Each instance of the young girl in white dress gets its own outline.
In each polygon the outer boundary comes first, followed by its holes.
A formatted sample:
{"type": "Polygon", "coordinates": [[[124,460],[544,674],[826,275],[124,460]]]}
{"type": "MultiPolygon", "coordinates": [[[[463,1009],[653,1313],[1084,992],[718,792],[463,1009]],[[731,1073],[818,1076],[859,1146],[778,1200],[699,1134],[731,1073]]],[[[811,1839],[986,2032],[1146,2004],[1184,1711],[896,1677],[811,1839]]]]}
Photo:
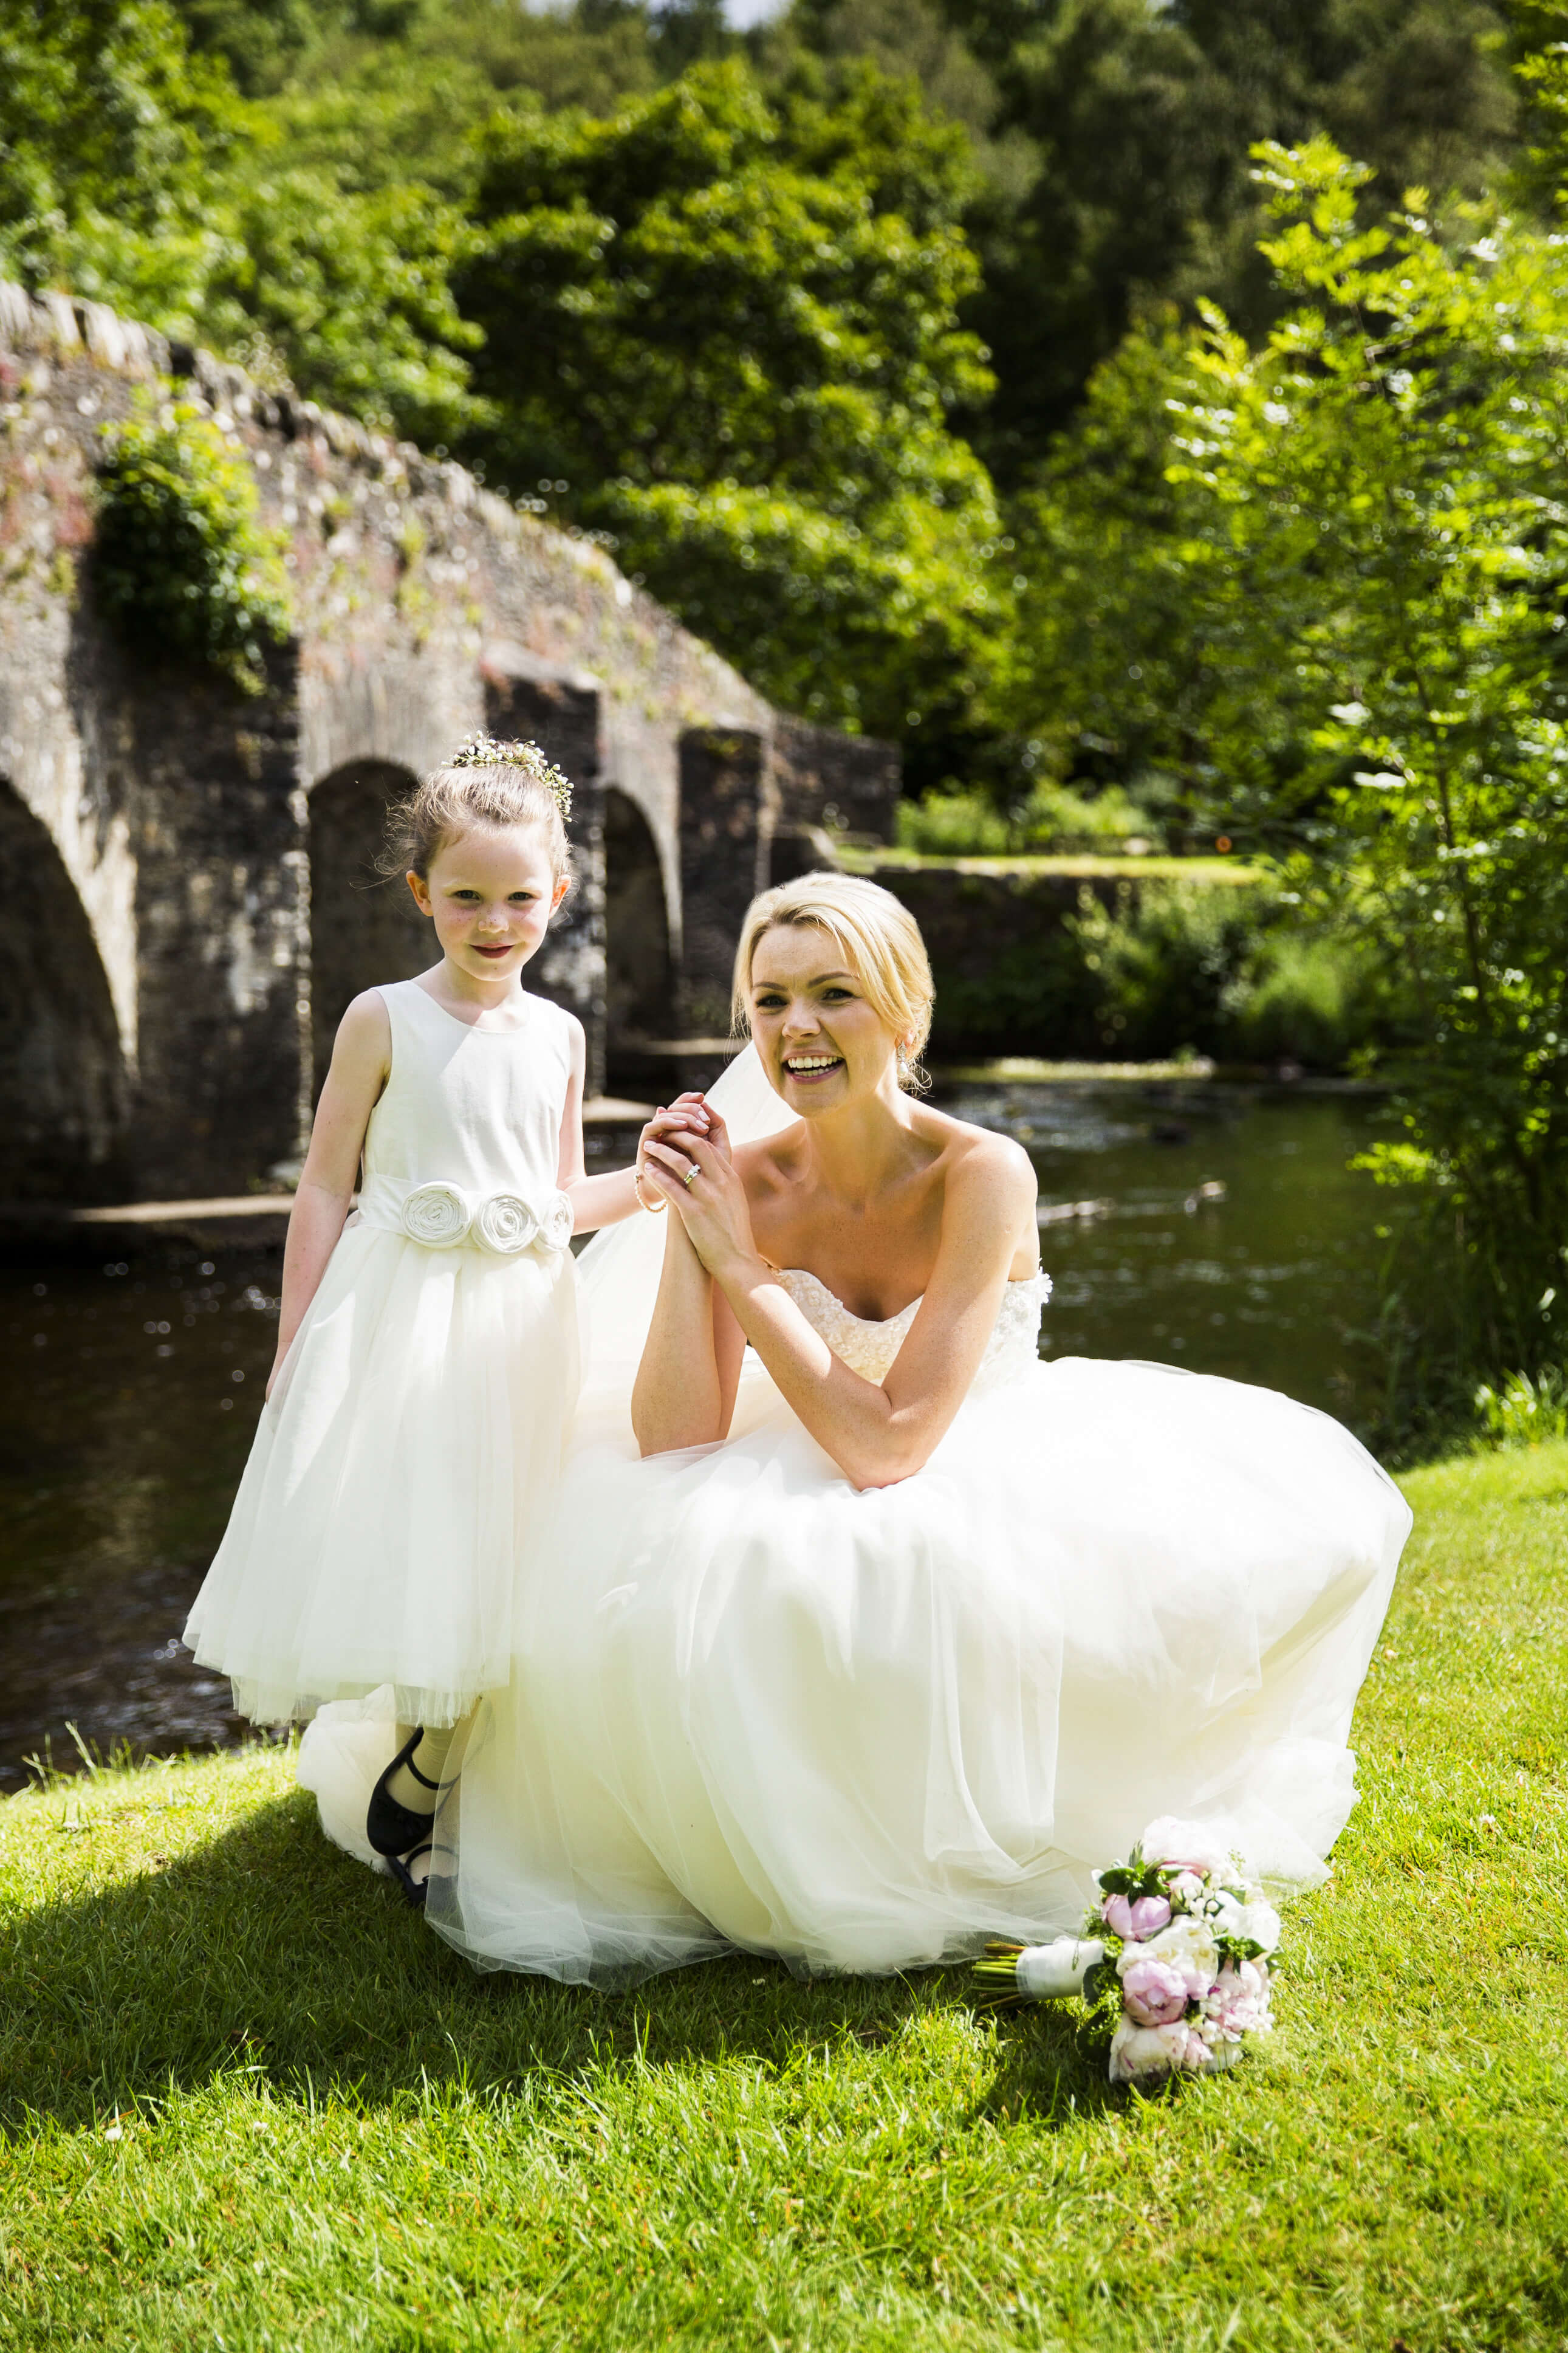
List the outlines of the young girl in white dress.
{"type": "Polygon", "coordinates": [[[227,1530],[184,1631],[199,1662],[231,1677],[238,1711],[266,1724],[310,1717],[326,1703],[367,1701],[386,1718],[355,1846],[369,1861],[380,1855],[416,1902],[423,1891],[408,1860],[425,1845],[451,1734],[480,1695],[509,1678],[519,1555],[551,1504],[580,1378],[572,1233],[623,1219],[637,1207],[637,1169],[586,1177],[581,1129],[585,1043],[580,1022],[520,983],[570,884],[566,780],[535,746],[479,739],[465,745],[394,814],[393,849],[421,912],[433,919],[441,961],[420,977],[365,991],[343,1015],[289,1220],[278,1351],[263,1415],[227,1530]]]}

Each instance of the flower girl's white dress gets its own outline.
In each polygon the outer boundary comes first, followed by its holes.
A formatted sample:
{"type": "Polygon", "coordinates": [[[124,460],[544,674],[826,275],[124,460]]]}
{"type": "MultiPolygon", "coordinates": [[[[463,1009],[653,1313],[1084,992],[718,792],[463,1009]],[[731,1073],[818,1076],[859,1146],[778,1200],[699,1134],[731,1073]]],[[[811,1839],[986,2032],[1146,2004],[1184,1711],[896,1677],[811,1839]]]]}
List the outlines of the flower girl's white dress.
{"type": "Polygon", "coordinates": [[[569,1017],[532,995],[521,1027],[500,1032],[466,1025],[411,980],[382,988],[393,1036],[389,1081],[368,1123],[362,1191],[264,1411],[227,1530],[184,1630],[199,1661],[232,1677],[238,1710],[257,1722],[310,1715],[322,1702],[381,1693],[380,1714],[413,1724],[448,1725],[511,1672],[519,1549],[552,1504],[580,1372],[571,1204],[558,1187],[560,1136],[572,1062],[569,1017]]]}
{"type": "MultiPolygon", "coordinates": [[[[593,1355],[552,1533],[526,1575],[512,1683],[482,1710],[440,1817],[449,1871],[432,1879],[426,1916],[477,1964],[612,1983],[742,1946],[811,1968],[888,1971],[975,1951],[987,1932],[1032,1937],[1079,1925],[1093,1870],[1124,1855],[1148,1821],[1163,1813],[1222,1823],[1259,1870],[1297,1884],[1316,1879],[1353,1801],[1350,1716],[1386,1606],[1410,1515],[1394,1483],[1330,1418],[1266,1390],[1144,1364],[1037,1357],[1044,1277],[1010,1284],[970,1397],[923,1470],[894,1486],[857,1493],[750,1356],[727,1441],[638,1461],[626,1405],[658,1278],[662,1223],[646,1218],[598,1241],[582,1261],[593,1355]]],[[[870,1379],[884,1376],[916,1310],[882,1324],[854,1317],[811,1274],[786,1273],[791,1296],[838,1355],[870,1379]]],[[[787,1120],[749,1053],[715,1092],[738,1139],[787,1120]]],[[[324,1820],[352,1846],[373,1753],[333,1810],[318,1766],[324,1820]]]]}

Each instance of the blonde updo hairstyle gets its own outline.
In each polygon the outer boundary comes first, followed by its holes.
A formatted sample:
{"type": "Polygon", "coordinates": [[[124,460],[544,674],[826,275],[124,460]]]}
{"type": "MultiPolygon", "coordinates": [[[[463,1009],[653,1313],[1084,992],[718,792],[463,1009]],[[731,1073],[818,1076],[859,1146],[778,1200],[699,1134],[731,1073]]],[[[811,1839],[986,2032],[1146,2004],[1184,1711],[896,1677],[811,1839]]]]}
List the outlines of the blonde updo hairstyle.
{"type": "Polygon", "coordinates": [[[927,953],[916,920],[893,894],[865,879],[830,871],[814,871],[760,894],[747,910],[736,954],[732,994],[732,1026],[737,1034],[749,1034],[752,965],[758,944],[769,931],[779,926],[819,926],[832,936],[865,991],[866,998],[897,1041],[900,1085],[913,1092],[930,1083],[917,1059],[929,1038],[935,994],[927,953]]]}
{"type": "Polygon", "coordinates": [[[537,827],[547,838],[552,873],[557,881],[573,878],[572,858],[564,821],[571,806],[571,786],[535,743],[498,743],[477,737],[421,779],[414,790],[389,808],[382,871],[390,877],[412,871],[426,881],[432,864],[446,846],[476,827],[537,827]]]}

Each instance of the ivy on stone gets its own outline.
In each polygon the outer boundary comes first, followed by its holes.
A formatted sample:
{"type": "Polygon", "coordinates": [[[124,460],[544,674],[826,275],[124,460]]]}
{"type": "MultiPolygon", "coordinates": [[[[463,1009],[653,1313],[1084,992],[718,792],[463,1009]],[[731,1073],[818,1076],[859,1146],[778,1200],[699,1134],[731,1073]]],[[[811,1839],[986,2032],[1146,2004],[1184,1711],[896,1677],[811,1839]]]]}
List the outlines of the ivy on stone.
{"type": "Polygon", "coordinates": [[[251,693],[261,690],[267,644],[282,642],[290,629],[290,611],[282,535],[262,524],[255,482],[237,442],[205,408],[165,387],[142,395],[130,419],[106,427],[99,468],[93,576],[98,604],[125,640],[142,653],[205,666],[251,693]]]}

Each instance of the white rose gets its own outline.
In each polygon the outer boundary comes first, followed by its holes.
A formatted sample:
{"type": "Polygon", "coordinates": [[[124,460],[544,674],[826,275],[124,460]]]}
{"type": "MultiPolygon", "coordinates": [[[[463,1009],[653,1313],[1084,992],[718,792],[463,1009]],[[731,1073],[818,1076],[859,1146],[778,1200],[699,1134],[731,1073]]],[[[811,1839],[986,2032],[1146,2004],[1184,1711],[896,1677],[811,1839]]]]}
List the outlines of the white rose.
{"type": "Polygon", "coordinates": [[[482,1201],[474,1220],[476,1234],[486,1249],[500,1255],[512,1255],[528,1249],[539,1233],[540,1220],[531,1207],[518,1194],[500,1191],[482,1201]]]}
{"type": "Polygon", "coordinates": [[[541,1214],[540,1222],[541,1239],[548,1249],[559,1251],[567,1250],[574,1229],[574,1213],[570,1198],[563,1191],[556,1191],[548,1199],[541,1214]]]}
{"type": "Polygon", "coordinates": [[[468,1201],[459,1187],[441,1180],[429,1181],[416,1187],[405,1198],[399,1220],[405,1236],[431,1247],[449,1247],[461,1241],[468,1231],[471,1219],[468,1201]]]}
{"type": "Polygon", "coordinates": [[[1220,1894],[1209,1905],[1209,1918],[1215,1936],[1227,1941],[1256,1944],[1264,1955],[1273,1952],[1280,1939],[1281,1925],[1277,1910],[1259,1895],[1244,1903],[1230,1894],[1220,1894]]]}
{"type": "Polygon", "coordinates": [[[1219,1956],[1214,1934],[1207,1922],[1192,1915],[1178,1915],[1152,1937],[1137,1946],[1126,1947],[1118,1963],[1119,1974],[1137,1959],[1157,1959],[1179,1969],[1191,1995],[1205,1994],[1219,1972],[1219,1956]]]}

